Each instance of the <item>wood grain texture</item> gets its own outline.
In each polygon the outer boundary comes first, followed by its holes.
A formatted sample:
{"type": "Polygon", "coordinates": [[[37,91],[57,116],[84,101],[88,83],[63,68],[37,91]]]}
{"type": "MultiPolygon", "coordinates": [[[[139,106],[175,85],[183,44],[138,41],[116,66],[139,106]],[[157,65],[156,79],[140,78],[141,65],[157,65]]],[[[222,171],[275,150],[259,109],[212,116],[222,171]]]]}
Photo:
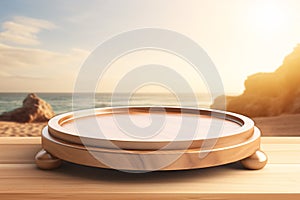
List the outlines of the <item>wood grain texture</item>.
{"type": "Polygon", "coordinates": [[[21,163],[19,164],[30,163],[34,163],[33,159],[34,159],[35,154],[41,149],[41,138],[39,137],[28,137],[24,138],[14,137],[1,137],[0,140],[0,164],[14,164],[21,163]]]}
{"type": "MultiPolygon", "coordinates": [[[[142,150],[133,150],[127,151],[115,149],[109,149],[94,147],[87,147],[66,142],[53,137],[49,133],[47,127],[44,127],[42,134],[42,146],[48,153],[48,158],[50,154],[57,158],[74,163],[90,166],[104,168],[110,168],[124,170],[152,171],[163,170],[176,170],[191,169],[217,166],[238,161],[250,156],[260,148],[260,132],[256,127],[253,136],[243,143],[222,148],[202,149],[200,154],[199,149],[173,150],[150,151],[142,150]],[[201,159],[200,156],[204,156],[201,159]]],[[[43,169],[48,165],[47,169],[50,169],[54,160],[46,160],[45,162],[37,156],[37,163],[39,167],[43,169]]],[[[258,159],[256,160],[251,160],[252,165],[255,166],[260,163],[258,159]]],[[[262,162],[263,166],[267,163],[266,162],[262,162]]],[[[243,165],[248,168],[249,168],[249,165],[243,165]]]]}
{"type": "Polygon", "coordinates": [[[269,155],[269,162],[264,169],[256,171],[243,170],[239,163],[204,169],[167,172],[155,172],[143,174],[130,174],[113,170],[101,169],[81,166],[64,162],[62,167],[58,169],[49,171],[39,170],[33,162],[35,153],[41,148],[39,138],[16,138],[12,139],[0,138],[0,199],[103,199],[170,199],[174,200],[179,199],[271,199],[300,199],[300,138],[293,137],[287,138],[267,137],[269,138],[262,138],[262,149],[269,155]]]}

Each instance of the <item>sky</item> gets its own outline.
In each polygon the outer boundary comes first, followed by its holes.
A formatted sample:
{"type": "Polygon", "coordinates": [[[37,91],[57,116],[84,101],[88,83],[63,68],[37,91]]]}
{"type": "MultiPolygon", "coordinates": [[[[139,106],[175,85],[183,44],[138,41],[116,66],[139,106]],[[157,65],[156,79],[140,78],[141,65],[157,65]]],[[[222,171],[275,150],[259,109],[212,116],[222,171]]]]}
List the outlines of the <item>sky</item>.
{"type": "MultiPolygon", "coordinates": [[[[174,31],[184,35],[193,40],[205,50],[216,66],[227,94],[240,94],[244,89],[244,81],[249,75],[259,72],[271,72],[280,66],[285,56],[290,53],[300,41],[300,2],[296,0],[166,0],[75,0],[71,1],[51,0],[11,0],[9,1],[0,1],[0,92],[72,92],[80,69],[84,62],[97,46],[113,36],[123,32],[146,27],[166,29],[174,31]]],[[[98,91],[111,92],[122,77],[135,67],[148,64],[159,64],[171,66],[185,78],[196,92],[207,92],[203,78],[196,76],[189,64],[175,56],[163,52],[149,51],[134,52],[134,53],[124,56],[112,64],[99,83],[98,91]]],[[[143,86],[142,90],[148,92],[157,92],[166,90],[157,86],[143,86]]]]}

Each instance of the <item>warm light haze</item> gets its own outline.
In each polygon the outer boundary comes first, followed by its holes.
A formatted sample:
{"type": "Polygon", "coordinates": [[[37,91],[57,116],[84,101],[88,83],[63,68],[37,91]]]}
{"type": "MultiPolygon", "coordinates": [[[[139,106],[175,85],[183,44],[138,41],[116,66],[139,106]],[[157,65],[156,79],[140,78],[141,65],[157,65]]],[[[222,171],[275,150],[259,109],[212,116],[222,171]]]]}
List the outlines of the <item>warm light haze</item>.
{"type": "MultiPolygon", "coordinates": [[[[191,1],[157,0],[142,1],[138,0],[110,1],[79,1],[32,1],[10,0],[12,1],[0,1],[0,92],[72,92],[78,71],[82,63],[97,45],[116,34],[126,31],[146,27],[152,27],[172,30],[187,36],[203,47],[218,69],[224,85],[226,93],[231,94],[241,93],[244,88],[244,80],[250,75],[257,72],[271,72],[280,66],[284,58],[300,41],[300,1],[294,0],[200,0],[191,1]]],[[[146,64],[163,64],[172,67],[181,73],[190,83],[196,92],[202,93],[207,91],[200,77],[196,77],[188,64],[173,55],[160,52],[144,51],[133,53],[122,58],[114,63],[98,87],[100,92],[110,92],[121,76],[133,67],[146,64]]],[[[145,92],[163,92],[158,87],[144,87],[145,92]]]]}

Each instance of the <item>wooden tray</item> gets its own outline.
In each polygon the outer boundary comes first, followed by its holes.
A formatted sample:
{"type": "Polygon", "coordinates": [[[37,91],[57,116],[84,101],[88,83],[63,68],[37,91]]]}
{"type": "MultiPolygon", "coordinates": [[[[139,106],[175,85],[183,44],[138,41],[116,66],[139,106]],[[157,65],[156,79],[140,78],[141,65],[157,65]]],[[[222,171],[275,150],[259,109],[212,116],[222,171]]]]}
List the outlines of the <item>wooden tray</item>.
{"type": "Polygon", "coordinates": [[[192,149],[202,147],[208,144],[214,143],[216,147],[221,147],[233,145],[245,141],[252,136],[254,128],[254,124],[252,120],[244,116],[233,113],[219,111],[206,109],[196,109],[169,107],[164,107],[162,111],[161,107],[124,107],[120,108],[101,108],[93,110],[85,110],[59,115],[51,119],[48,124],[49,132],[55,137],[69,142],[88,146],[92,146],[106,148],[152,150],[163,149],[192,149]],[[133,135],[119,128],[115,120],[116,117],[122,120],[129,117],[138,125],[145,124],[149,121],[149,113],[151,108],[151,117],[165,118],[165,124],[158,134],[151,137],[134,137],[141,135],[147,135],[148,133],[142,129],[133,135]],[[192,130],[197,126],[185,128],[184,132],[180,131],[182,119],[195,120],[198,125],[198,130],[192,130]],[[210,128],[216,128],[216,131],[210,130],[210,128]]]}
{"type": "Polygon", "coordinates": [[[102,168],[110,168],[128,171],[143,171],[166,170],[182,170],[217,166],[242,160],[242,164],[249,169],[261,169],[266,163],[266,158],[264,154],[258,150],[260,147],[260,132],[256,127],[252,136],[244,142],[237,145],[230,146],[223,148],[215,148],[211,150],[188,149],[186,150],[160,150],[156,151],[140,150],[128,150],[108,149],[96,147],[87,147],[82,145],[69,143],[56,138],[50,135],[46,126],[42,133],[42,145],[44,149],[37,154],[36,158],[36,162],[39,167],[43,169],[50,169],[58,167],[61,163],[59,159],[78,164],[102,168]],[[165,165],[166,161],[175,159],[170,165],[165,165]],[[201,158],[200,153],[208,153],[206,157],[201,158]],[[103,162],[100,160],[104,158],[103,162]]]}
{"type": "MultiPolygon", "coordinates": [[[[49,121],[48,126],[42,131],[42,145],[44,149],[39,152],[36,156],[36,163],[39,168],[44,169],[52,169],[60,166],[62,160],[84,165],[97,167],[131,171],[176,170],[200,168],[221,165],[241,160],[244,167],[250,169],[260,169],[265,166],[267,159],[266,155],[260,150],[260,131],[255,127],[252,120],[244,116],[238,114],[220,111],[205,109],[199,109],[167,107],[163,110],[159,107],[124,107],[122,108],[105,108],[90,110],[77,111],[73,113],[68,113],[56,116],[49,121]],[[149,120],[149,111],[151,111],[151,115],[166,116],[166,124],[160,133],[151,137],[132,137],[132,135],[124,134],[118,130],[112,116],[133,117],[137,121],[137,125],[145,125],[145,119],[149,120]],[[200,121],[200,125],[192,138],[186,138],[185,133],[189,135],[189,132],[185,132],[179,137],[169,137],[175,135],[175,126],[181,126],[177,119],[182,117],[182,119],[190,118],[195,119],[200,121]],[[217,134],[214,132],[208,132],[210,126],[217,125],[221,122],[225,124],[221,134],[217,134]],[[75,125],[80,126],[80,134],[76,133],[75,125]],[[103,135],[99,134],[99,129],[104,128],[103,135]],[[214,120],[218,122],[215,124],[207,124],[214,120]]],[[[137,132],[143,136],[144,132],[137,132]]]]}

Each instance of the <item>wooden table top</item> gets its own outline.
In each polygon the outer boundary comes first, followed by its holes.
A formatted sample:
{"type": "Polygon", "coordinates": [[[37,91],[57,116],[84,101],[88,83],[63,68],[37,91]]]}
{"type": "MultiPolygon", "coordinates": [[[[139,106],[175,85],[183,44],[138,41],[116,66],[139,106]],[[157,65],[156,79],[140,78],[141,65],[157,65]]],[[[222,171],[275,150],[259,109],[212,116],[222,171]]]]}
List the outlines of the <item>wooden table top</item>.
{"type": "Polygon", "coordinates": [[[49,171],[45,171],[37,169],[34,163],[34,155],[41,149],[40,138],[0,138],[0,199],[73,199],[152,199],[156,198],[161,199],[267,199],[300,199],[300,137],[264,137],[262,140],[262,148],[269,157],[268,165],[264,169],[255,171],[247,170],[241,168],[239,163],[232,164],[218,167],[184,171],[160,172],[154,172],[143,174],[130,174],[113,170],[107,170],[81,166],[68,163],[63,163],[62,167],[58,169],[49,171]]]}

